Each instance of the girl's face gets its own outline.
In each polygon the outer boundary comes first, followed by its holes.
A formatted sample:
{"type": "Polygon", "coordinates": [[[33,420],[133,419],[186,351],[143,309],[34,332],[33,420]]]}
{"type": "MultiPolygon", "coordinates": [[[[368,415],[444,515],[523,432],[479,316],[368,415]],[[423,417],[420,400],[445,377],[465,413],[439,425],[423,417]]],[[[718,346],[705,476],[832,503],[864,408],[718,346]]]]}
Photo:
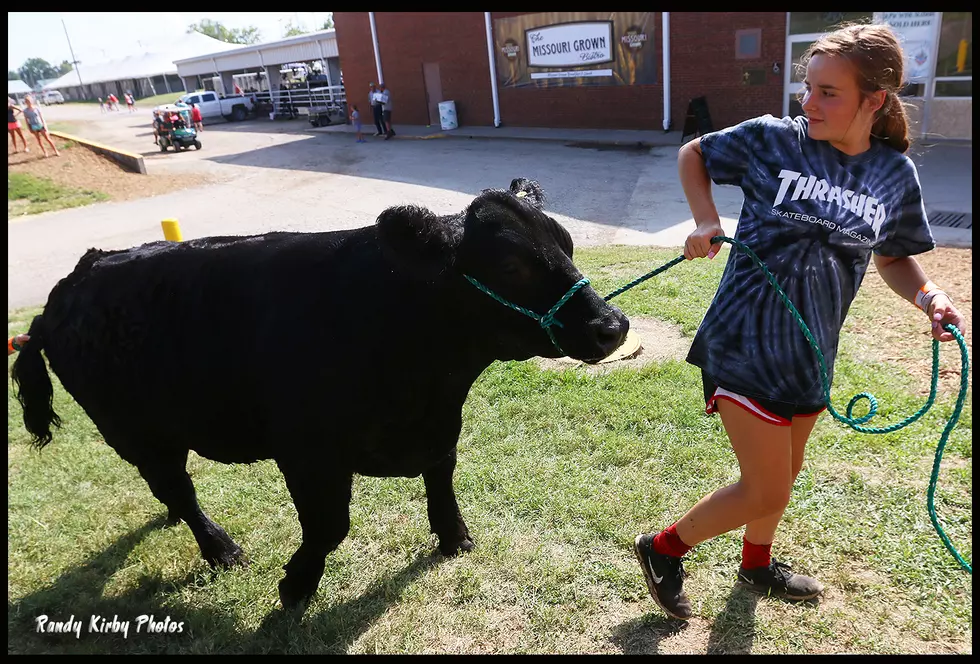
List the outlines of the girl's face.
{"type": "Polygon", "coordinates": [[[805,93],[802,99],[802,108],[809,121],[808,136],[815,140],[824,140],[846,154],[858,154],[870,148],[870,135],[876,112],[884,103],[885,93],[882,89],[863,99],[857,83],[854,70],[851,64],[839,57],[818,54],[813,56],[808,63],[805,81],[805,93]]]}

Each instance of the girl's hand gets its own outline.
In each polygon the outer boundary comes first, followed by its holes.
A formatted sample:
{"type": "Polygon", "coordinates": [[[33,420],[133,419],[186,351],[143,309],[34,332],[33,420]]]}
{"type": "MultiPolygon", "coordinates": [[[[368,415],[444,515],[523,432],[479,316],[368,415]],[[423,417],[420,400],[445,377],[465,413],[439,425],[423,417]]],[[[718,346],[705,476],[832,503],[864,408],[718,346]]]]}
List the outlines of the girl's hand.
{"type": "Polygon", "coordinates": [[[713,222],[707,222],[697,227],[688,237],[685,243],[684,252],[684,257],[689,260],[702,257],[713,258],[721,248],[721,244],[712,244],[711,239],[716,236],[725,235],[719,219],[713,222]]]}
{"type": "Polygon", "coordinates": [[[965,324],[963,318],[945,293],[940,292],[935,295],[929,304],[928,311],[929,318],[932,322],[932,336],[943,343],[954,339],[953,335],[943,328],[947,324],[953,324],[958,328],[961,334],[965,335],[965,324]]]}

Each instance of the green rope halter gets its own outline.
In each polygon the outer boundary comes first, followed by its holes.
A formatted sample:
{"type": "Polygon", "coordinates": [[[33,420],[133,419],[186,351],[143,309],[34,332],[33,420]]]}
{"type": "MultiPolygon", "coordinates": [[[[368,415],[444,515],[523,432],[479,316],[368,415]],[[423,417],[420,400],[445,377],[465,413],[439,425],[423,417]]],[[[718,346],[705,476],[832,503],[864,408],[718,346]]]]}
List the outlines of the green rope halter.
{"type": "Polygon", "coordinates": [[[571,287],[546,314],[541,315],[512,303],[501,297],[472,277],[466,274],[462,275],[472,284],[480,290],[502,304],[537,321],[541,327],[545,330],[556,349],[564,356],[564,352],[558,343],[552,330],[552,326],[564,327],[562,323],[555,318],[557,311],[581,288],[590,283],[589,278],[582,278],[571,287]]]}

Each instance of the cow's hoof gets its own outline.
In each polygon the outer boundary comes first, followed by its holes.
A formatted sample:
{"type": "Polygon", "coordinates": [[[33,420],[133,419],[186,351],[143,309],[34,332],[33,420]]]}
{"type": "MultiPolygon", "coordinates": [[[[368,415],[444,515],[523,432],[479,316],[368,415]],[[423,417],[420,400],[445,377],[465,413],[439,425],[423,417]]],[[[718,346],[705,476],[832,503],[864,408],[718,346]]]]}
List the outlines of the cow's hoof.
{"type": "Polygon", "coordinates": [[[450,540],[440,540],[439,550],[445,557],[453,557],[462,552],[470,552],[475,546],[473,540],[467,535],[461,539],[457,538],[450,540]]]}
{"type": "Polygon", "coordinates": [[[205,557],[205,559],[212,568],[219,568],[228,569],[236,566],[243,567],[247,567],[249,563],[248,558],[237,544],[233,544],[233,546],[219,553],[213,554],[205,557]]]}
{"type": "Polygon", "coordinates": [[[292,580],[288,575],[280,581],[278,586],[281,604],[285,610],[304,613],[312,598],[313,592],[304,589],[299,586],[303,585],[292,580]]]}

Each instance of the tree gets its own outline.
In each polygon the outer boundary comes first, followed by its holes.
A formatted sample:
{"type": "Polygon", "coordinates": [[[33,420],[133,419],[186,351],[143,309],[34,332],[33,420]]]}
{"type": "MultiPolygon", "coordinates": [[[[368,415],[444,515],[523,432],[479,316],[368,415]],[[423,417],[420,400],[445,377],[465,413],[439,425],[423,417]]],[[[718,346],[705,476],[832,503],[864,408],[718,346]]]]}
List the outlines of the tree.
{"type": "Polygon", "coordinates": [[[282,38],[286,38],[304,34],[311,32],[302,23],[298,24],[294,24],[290,21],[286,23],[282,38]]]}
{"type": "Polygon", "coordinates": [[[72,71],[73,71],[73,66],[68,60],[64,60],[58,68],[58,75],[62,76],[72,71]]]}
{"type": "Polygon", "coordinates": [[[332,12],[323,24],[320,30],[326,30],[334,28],[334,22],[332,18],[332,12]]]}
{"type": "Polygon", "coordinates": [[[39,58],[31,58],[26,61],[17,72],[19,78],[33,88],[39,80],[60,77],[59,70],[51,66],[46,60],[39,58]]]}
{"type": "Polygon", "coordinates": [[[10,70],[8,70],[8,81],[17,80],[19,80],[19,75],[16,71],[10,70]]]}
{"type": "Polygon", "coordinates": [[[239,29],[233,29],[227,28],[219,22],[213,21],[209,19],[204,19],[199,23],[191,24],[188,28],[187,33],[198,32],[218,40],[229,43],[242,44],[254,44],[258,42],[260,37],[258,28],[251,26],[239,29]]]}

